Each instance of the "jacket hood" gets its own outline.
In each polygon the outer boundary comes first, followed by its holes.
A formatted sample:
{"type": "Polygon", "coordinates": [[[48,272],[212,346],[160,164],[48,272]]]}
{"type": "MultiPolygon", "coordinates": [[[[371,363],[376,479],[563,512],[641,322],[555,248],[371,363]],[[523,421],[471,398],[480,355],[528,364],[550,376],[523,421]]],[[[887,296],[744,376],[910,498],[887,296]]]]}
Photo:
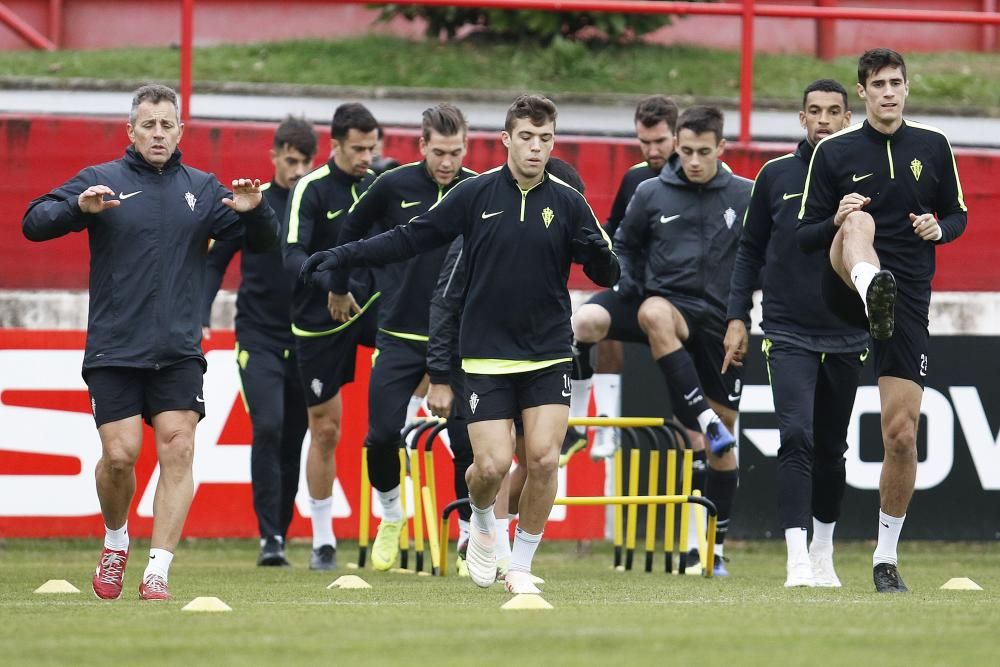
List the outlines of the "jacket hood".
{"type": "Polygon", "coordinates": [[[717,160],[717,173],[710,181],[704,184],[696,184],[689,181],[684,174],[679,157],[675,152],[660,172],[659,177],[664,183],[675,187],[717,189],[725,188],[733,178],[732,170],[722,160],[717,160]]]}

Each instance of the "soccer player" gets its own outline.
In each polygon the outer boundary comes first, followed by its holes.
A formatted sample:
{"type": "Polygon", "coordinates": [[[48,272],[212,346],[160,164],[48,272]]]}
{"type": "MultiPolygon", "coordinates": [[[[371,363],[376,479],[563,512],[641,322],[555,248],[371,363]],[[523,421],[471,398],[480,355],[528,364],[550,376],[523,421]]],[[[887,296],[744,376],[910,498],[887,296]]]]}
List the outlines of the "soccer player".
{"type": "MultiPolygon", "coordinates": [[[[369,387],[369,428],[365,444],[369,478],[381,501],[383,514],[372,550],[372,564],[376,570],[387,570],[393,566],[399,553],[399,534],[405,523],[400,497],[400,465],[398,451],[402,444],[400,433],[405,424],[408,402],[427,372],[428,318],[431,298],[447,248],[442,247],[386,267],[379,283],[384,301],[380,308],[376,350],[369,387]]],[[[339,243],[343,244],[396,227],[427,211],[460,181],[476,173],[461,166],[467,150],[467,122],[461,110],[449,103],[424,110],[419,148],[425,159],[392,169],[379,177],[352,207],[339,235],[339,243]]],[[[335,320],[345,321],[359,309],[348,289],[349,270],[343,269],[332,274],[330,306],[335,320]]]]}
{"type": "MultiPolygon", "coordinates": [[[[318,289],[296,282],[292,300],[292,325],[301,380],[307,403],[310,440],[306,463],[313,541],[310,569],[331,570],[336,567],[336,538],[332,528],[333,486],[336,475],[335,447],[339,439],[342,414],[341,387],[354,380],[357,345],[375,346],[377,296],[373,275],[366,273],[357,275],[350,288],[351,295],[365,305],[349,320],[343,323],[332,315],[333,296],[329,288],[318,289]]],[[[299,179],[292,192],[282,232],[285,267],[297,274],[311,253],[336,245],[342,221],[373,178],[369,170],[377,135],[377,123],[367,108],[358,103],[345,103],[336,108],[331,124],[332,154],[327,163],[299,179]]]]}
{"type": "Polygon", "coordinates": [[[845,461],[846,437],[862,366],[868,347],[868,331],[840,320],[823,302],[821,288],[823,271],[829,260],[820,249],[803,254],[794,237],[809,162],[817,142],[849,125],[848,92],[836,81],[821,78],[805,87],[799,120],[807,135],[795,151],[765,163],[756,178],[731,281],[723,368],[742,364],[748,348],[747,322],[753,293],[763,271],[763,346],[781,438],[778,454],[777,501],[787,549],[785,587],[841,587],[833,563],[833,535],[846,485],[845,461]],[[807,549],[806,535],[811,523],[814,538],[807,549]]]}
{"type": "Polygon", "coordinates": [[[524,425],[526,482],[519,501],[520,518],[505,586],[510,593],[538,593],[530,578],[531,563],[556,494],[559,447],[567,427],[571,352],[570,301],[566,285],[572,260],[583,264],[586,274],[602,286],[616,283],[620,270],[609,241],[580,192],[544,172],[555,138],[556,105],[542,96],[522,95],[509,107],[501,140],[508,152],[507,163],[460,183],[424,215],[373,238],[348,244],[314,255],[303,269],[303,276],[322,279],[326,272],[344,266],[385,265],[446,244],[464,234],[464,253],[467,264],[466,296],[461,323],[460,346],[466,378],[464,399],[470,407],[469,432],[475,458],[467,473],[472,509],[472,523],[466,562],[472,579],[478,586],[489,587],[496,579],[494,502],[503,479],[511,465],[514,446],[510,435],[514,418],[520,415],[524,425]]]}
{"type": "MultiPolygon", "coordinates": [[[[252,424],[251,473],[254,507],[262,546],[256,563],[260,566],[287,566],[285,540],[294,510],[294,501],[298,489],[302,443],[307,427],[307,412],[299,375],[291,328],[290,307],[295,277],[284,270],[280,245],[276,245],[266,253],[251,253],[245,238],[213,243],[209,251],[202,316],[203,336],[208,339],[211,306],[231,259],[241,250],[241,281],[237,296],[235,324],[237,344],[236,354],[242,394],[252,424]]],[[[276,129],[270,154],[274,169],[273,180],[261,188],[278,219],[284,219],[291,187],[310,170],[317,150],[316,135],[312,125],[303,119],[288,117],[276,129]]]]}
{"type": "Polygon", "coordinates": [[[616,289],[623,298],[642,300],[637,315],[638,325],[648,339],[651,351],[666,381],[674,413],[686,428],[703,433],[707,446],[706,496],[716,504],[718,512],[716,575],[727,575],[722,555],[738,478],[733,435],[742,385],[742,370],[733,366],[722,372],[729,284],[740,236],[742,218],[748,205],[752,181],[734,175],[719,159],[725,148],[722,113],[713,107],[697,106],[686,110],[679,119],[675,154],[656,177],[639,184],[615,236],[615,247],[622,259],[623,274],[616,289]]]}
{"type": "MultiPolygon", "coordinates": [[[[571,417],[587,416],[590,386],[592,380],[597,413],[609,417],[620,417],[620,393],[624,351],[621,341],[647,342],[637,323],[636,315],[641,301],[636,298],[625,300],[616,290],[607,290],[598,293],[576,311],[572,319],[579,359],[574,370],[571,417]],[[590,364],[589,353],[594,343],[598,343],[596,371],[590,364]]],[[[634,122],[636,135],[644,161],[634,165],[624,174],[605,225],[605,231],[613,238],[637,186],[644,181],[657,176],[673,152],[678,109],[673,100],[663,95],[655,95],[642,99],[635,109],[634,122]]],[[[597,430],[590,452],[592,459],[610,458],[619,445],[620,437],[619,429],[603,428],[597,430]]],[[[570,446],[564,453],[563,466],[573,452],[586,445],[586,438],[578,431],[571,439],[570,446]]]]}
{"type": "Polygon", "coordinates": [[[857,92],[865,102],[866,120],[820,142],[813,153],[800,210],[797,236],[803,250],[828,249],[831,270],[824,271],[823,294],[835,312],[848,322],[869,328],[873,340],[872,351],[880,395],[884,459],[881,473],[878,541],[873,557],[873,579],[877,592],[905,592],[907,588],[897,569],[897,543],[915,483],[917,458],[916,437],[923,389],[928,371],[928,318],[936,245],[955,240],[964,231],[968,216],[953,154],[946,136],[935,128],[902,118],[909,91],[905,61],[896,51],[880,48],[867,51],[859,57],[857,92]]]}
{"type": "Polygon", "coordinates": [[[121,594],[126,564],[129,556],[128,511],[135,489],[134,467],[142,446],[142,421],[152,425],[160,471],[154,502],[154,517],[149,560],[139,585],[140,600],[169,600],[168,572],[193,495],[192,461],[196,426],[205,413],[202,385],[206,363],[200,347],[200,296],[205,278],[205,257],[210,237],[222,240],[245,237],[248,247],[261,252],[277,242],[277,221],[256,180],[234,179],[231,193],[212,175],[182,164],[178,147],[183,131],[175,91],[162,85],[145,85],[134,91],[126,132],[131,144],[121,159],[88,167],[56,189],[32,201],[23,218],[23,233],[31,241],[44,241],[87,229],[91,256],[89,322],[83,372],[103,450],[94,475],[106,531],[104,546],[92,584],[98,598],[117,599],[121,594]]]}

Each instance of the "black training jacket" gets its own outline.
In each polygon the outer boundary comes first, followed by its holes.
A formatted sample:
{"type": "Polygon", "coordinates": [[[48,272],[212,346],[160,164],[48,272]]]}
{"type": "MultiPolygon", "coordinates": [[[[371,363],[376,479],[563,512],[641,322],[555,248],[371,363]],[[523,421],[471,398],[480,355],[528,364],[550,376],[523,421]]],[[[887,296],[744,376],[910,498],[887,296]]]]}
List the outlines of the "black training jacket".
{"type": "Polygon", "coordinates": [[[727,310],[729,286],[746,208],[749,203],[752,181],[733,174],[724,163],[719,162],[716,175],[706,184],[694,184],[685,179],[677,155],[670,159],[657,178],[645,181],[638,186],[615,237],[615,249],[622,261],[623,278],[640,285],[646,294],[679,295],[701,299],[722,313],[727,310]],[[641,274],[636,269],[644,265],[641,274]]]}
{"type": "Polygon", "coordinates": [[[462,309],[466,276],[463,254],[463,237],[458,236],[449,247],[438,276],[437,284],[430,302],[430,318],[429,337],[427,349],[427,368],[430,381],[435,384],[449,384],[452,370],[461,366],[461,358],[458,351],[458,335],[462,309]]]}
{"type": "Polygon", "coordinates": [[[625,214],[628,205],[638,185],[644,181],[655,177],[660,173],[650,168],[647,162],[641,162],[631,167],[624,175],[612,204],[611,210],[605,224],[605,229],[609,236],[613,238],[625,214]]]}
{"type": "Polygon", "coordinates": [[[829,258],[824,248],[806,252],[800,250],[796,237],[796,229],[808,164],[814,147],[804,139],[795,151],[767,162],[757,175],[746,214],[730,287],[727,320],[747,320],[752,306],[752,295],[763,269],[763,330],[767,333],[778,331],[814,336],[845,336],[865,332],[846,324],[826,306],[821,293],[822,276],[829,258]]]}
{"type": "MultiPolygon", "coordinates": [[[[383,232],[405,223],[430,209],[455,185],[463,179],[477,175],[472,170],[461,168],[455,180],[445,186],[440,186],[428,172],[425,161],[400,166],[380,175],[353,206],[341,227],[338,245],[383,232]]],[[[379,328],[385,333],[411,339],[427,340],[429,305],[447,249],[442,246],[405,261],[389,265],[379,275],[379,289],[382,293],[379,315],[379,328]]],[[[349,269],[334,272],[331,284],[333,293],[344,294],[347,290],[349,269]]]]}
{"type": "Polygon", "coordinates": [[[31,241],[43,241],[86,229],[89,237],[90,262],[88,335],[83,369],[111,366],[158,369],[188,358],[198,358],[204,364],[201,348],[201,314],[209,239],[236,239],[245,233],[249,245],[262,250],[276,244],[277,220],[266,198],[254,210],[239,215],[220,202],[233,195],[213,175],[182,164],[179,149],[160,170],[148,163],[130,146],[121,159],[86,168],[61,186],[31,202],[22,222],[24,235],[31,241]],[[105,185],[115,190],[121,205],[94,215],[81,212],[77,196],[92,185],[105,185]]]}
{"type": "MultiPolygon", "coordinates": [[[[242,252],[240,261],[241,279],[237,294],[235,324],[237,340],[244,345],[254,345],[267,348],[289,349],[293,343],[290,322],[292,294],[297,274],[285,270],[280,243],[275,243],[267,252],[255,252],[248,247],[248,239],[244,236],[237,239],[213,242],[209,250],[202,314],[202,326],[210,326],[211,307],[230,262],[237,252],[242,252]]],[[[284,218],[290,191],[271,182],[262,186],[265,197],[279,221],[284,218]]]]}
{"type": "Polygon", "coordinates": [[[506,164],[461,182],[424,215],[373,238],[340,246],[337,254],[347,265],[366,266],[389,264],[444,245],[464,234],[464,259],[467,269],[459,348],[466,370],[471,369],[470,359],[476,360],[476,372],[505,372],[506,364],[492,364],[492,360],[519,362],[537,362],[571,358],[570,296],[566,285],[571,262],[583,262],[585,273],[599,285],[609,286],[617,280],[620,271],[615,256],[608,254],[608,260],[586,261],[586,236],[597,233],[604,243],[611,244],[583,196],[566,183],[546,173],[538,184],[525,192],[520,189],[506,164]]]}
{"type": "MultiPolygon", "coordinates": [[[[288,272],[296,275],[311,254],[337,245],[342,223],[351,207],[356,203],[374,176],[372,172],[360,179],[341,171],[331,156],[327,163],[300,178],[292,190],[281,233],[285,266],[288,272]]],[[[339,328],[342,323],[333,320],[327,307],[328,295],[323,290],[295,281],[292,303],[292,331],[299,336],[321,335],[339,328]]],[[[352,286],[351,290],[362,305],[375,291],[374,282],[367,273],[361,282],[352,286]]]]}
{"type": "Polygon", "coordinates": [[[802,249],[829,248],[837,229],[832,222],[842,196],[854,192],[872,198],[865,210],[876,220],[875,246],[882,268],[893,271],[899,290],[924,303],[930,303],[930,282],[935,272],[935,245],[952,241],[962,234],[967,222],[966,208],[953,154],[947,138],[936,128],[907,120],[891,135],[882,134],[865,120],[828,137],[818,144],[811,160],[799,213],[798,240],[802,249]],[[925,242],[913,230],[910,214],[934,213],[938,217],[943,236],[938,242],[925,242]]]}

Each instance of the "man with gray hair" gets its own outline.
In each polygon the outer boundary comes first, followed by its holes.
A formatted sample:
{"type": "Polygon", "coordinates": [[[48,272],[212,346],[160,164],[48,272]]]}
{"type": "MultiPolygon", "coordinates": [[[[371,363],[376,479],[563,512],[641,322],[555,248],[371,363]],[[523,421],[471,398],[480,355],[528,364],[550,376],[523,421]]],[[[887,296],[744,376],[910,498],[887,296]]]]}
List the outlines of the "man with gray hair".
{"type": "Polygon", "coordinates": [[[245,235],[248,248],[262,251],[277,243],[277,221],[256,179],[233,179],[231,192],[212,175],[182,164],[178,146],[183,130],[175,91],[162,85],[146,85],[135,91],[126,130],[130,145],[119,160],[87,167],[64,184],[31,202],[23,219],[23,233],[30,241],[44,241],[87,229],[91,254],[89,321],[83,368],[103,452],[95,471],[98,495],[106,528],[104,547],[93,581],[94,593],[101,599],[119,598],[129,551],[128,510],[135,491],[134,467],[142,447],[142,421],[152,425],[160,471],[154,502],[154,517],[149,560],[138,590],[142,600],[169,600],[168,572],[193,496],[192,467],[195,427],[206,412],[202,384],[206,363],[200,347],[201,333],[200,303],[210,239],[228,240],[245,235]]]}

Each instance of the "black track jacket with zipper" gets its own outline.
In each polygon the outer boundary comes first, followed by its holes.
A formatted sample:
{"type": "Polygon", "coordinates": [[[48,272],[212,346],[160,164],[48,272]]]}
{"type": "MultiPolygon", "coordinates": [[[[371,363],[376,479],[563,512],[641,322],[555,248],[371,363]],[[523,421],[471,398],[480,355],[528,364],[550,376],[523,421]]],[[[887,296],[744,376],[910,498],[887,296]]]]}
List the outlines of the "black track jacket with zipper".
{"type": "MultiPolygon", "coordinates": [[[[461,182],[424,215],[371,239],[349,243],[333,251],[343,266],[374,266],[396,262],[447,244],[459,235],[464,235],[464,259],[467,271],[459,346],[464,365],[469,372],[510,373],[502,362],[542,362],[571,358],[571,306],[567,283],[571,262],[586,260],[587,237],[595,234],[610,247],[610,242],[583,196],[566,183],[546,173],[540,182],[527,191],[522,191],[506,164],[461,182]],[[469,360],[490,362],[477,364],[474,371],[469,360]]],[[[612,286],[620,274],[617,259],[609,252],[607,261],[583,261],[585,273],[599,285],[612,286]]]]}
{"type": "Polygon", "coordinates": [[[182,164],[179,149],[161,169],[151,165],[130,146],[121,159],[85,168],[62,186],[31,202],[22,222],[24,235],[31,241],[43,241],[86,229],[90,240],[90,304],[84,369],[110,366],[159,369],[193,357],[205,365],[201,347],[201,313],[209,239],[238,239],[245,231],[248,244],[261,251],[277,243],[277,220],[265,197],[252,211],[239,215],[220,202],[233,195],[213,175],[182,164]],[[116,191],[120,205],[95,215],[81,212],[77,197],[92,185],[106,185],[116,191]]]}

